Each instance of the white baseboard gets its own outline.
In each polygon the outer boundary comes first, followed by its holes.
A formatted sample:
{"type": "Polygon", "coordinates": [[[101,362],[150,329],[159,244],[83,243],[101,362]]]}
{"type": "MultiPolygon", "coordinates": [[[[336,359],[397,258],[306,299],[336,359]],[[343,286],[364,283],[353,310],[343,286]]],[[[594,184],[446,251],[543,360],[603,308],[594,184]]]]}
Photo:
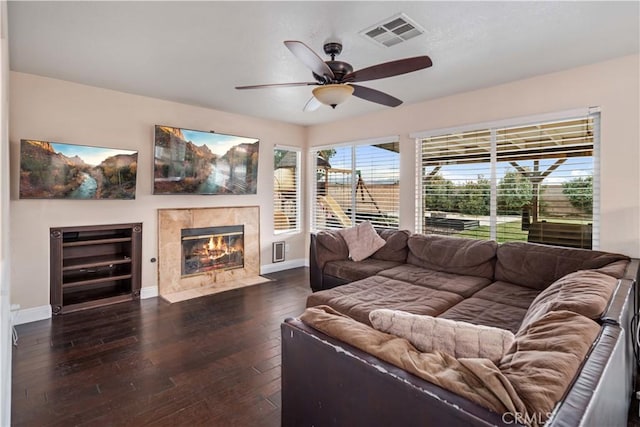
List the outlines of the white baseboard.
{"type": "Polygon", "coordinates": [[[267,274],[289,269],[301,267],[305,267],[305,259],[294,259],[296,260],[282,261],[284,262],[274,263],[270,264],[261,266],[261,274],[267,274]]]}
{"type": "Polygon", "coordinates": [[[142,287],[140,291],[140,298],[142,299],[146,299],[155,297],[159,296],[158,287],[156,286],[150,286],[146,287],[142,287]]]}
{"type": "MultiPolygon", "coordinates": [[[[18,309],[13,315],[13,325],[19,325],[47,319],[52,317],[51,305],[45,305],[24,309],[18,309]]],[[[279,271],[300,267],[307,266],[308,264],[305,259],[298,259],[267,265],[261,267],[261,274],[267,274],[279,271]]],[[[158,290],[157,286],[141,287],[140,298],[143,299],[151,298],[159,296],[158,290]]]]}
{"type": "Polygon", "coordinates": [[[13,321],[13,325],[19,325],[23,324],[51,318],[52,316],[51,305],[44,305],[41,306],[17,310],[13,321]]]}

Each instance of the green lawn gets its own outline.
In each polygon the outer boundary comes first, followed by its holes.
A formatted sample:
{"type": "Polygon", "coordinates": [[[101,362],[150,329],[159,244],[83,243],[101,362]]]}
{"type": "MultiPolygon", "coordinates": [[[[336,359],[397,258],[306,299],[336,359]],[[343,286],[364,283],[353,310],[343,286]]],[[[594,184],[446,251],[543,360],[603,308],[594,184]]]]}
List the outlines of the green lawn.
{"type": "MultiPolygon", "coordinates": [[[[497,242],[502,243],[508,241],[527,241],[528,233],[529,232],[521,230],[521,221],[515,221],[511,222],[500,224],[497,231],[497,242]]],[[[470,238],[485,239],[490,239],[490,226],[480,226],[471,230],[465,230],[456,235],[458,236],[470,238]]]]}
{"type": "MultiPolygon", "coordinates": [[[[497,232],[497,242],[502,243],[508,241],[527,241],[528,235],[528,231],[521,230],[521,221],[520,220],[499,224],[497,232]]],[[[465,230],[457,234],[457,236],[469,238],[490,239],[490,226],[480,226],[470,230],[465,230]]],[[[554,219],[548,219],[549,222],[575,224],[585,224],[591,221],[580,220],[562,219],[552,218],[554,219]]]]}

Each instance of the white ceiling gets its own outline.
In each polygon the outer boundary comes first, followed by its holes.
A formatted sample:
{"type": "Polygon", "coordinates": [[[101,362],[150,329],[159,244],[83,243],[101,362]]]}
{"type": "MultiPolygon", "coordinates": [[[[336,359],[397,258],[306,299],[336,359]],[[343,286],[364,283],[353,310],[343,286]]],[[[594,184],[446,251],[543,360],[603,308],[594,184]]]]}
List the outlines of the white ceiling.
{"type": "Polygon", "coordinates": [[[560,70],[639,52],[640,29],[640,2],[480,2],[337,2],[240,2],[174,1],[110,2],[9,1],[9,37],[11,69],[125,92],[304,125],[317,124],[389,108],[353,97],[333,111],[325,106],[314,112],[301,112],[311,93],[311,87],[299,87],[237,91],[234,86],[256,84],[313,81],[310,71],[283,46],[283,40],[301,40],[326,59],[321,47],[329,39],[342,41],[344,48],[338,59],[351,63],[356,70],[382,62],[418,55],[430,55],[434,65],[426,70],[361,84],[390,93],[407,104],[560,70]],[[401,11],[425,28],[425,34],[390,48],[380,47],[357,33],[401,11]]]}

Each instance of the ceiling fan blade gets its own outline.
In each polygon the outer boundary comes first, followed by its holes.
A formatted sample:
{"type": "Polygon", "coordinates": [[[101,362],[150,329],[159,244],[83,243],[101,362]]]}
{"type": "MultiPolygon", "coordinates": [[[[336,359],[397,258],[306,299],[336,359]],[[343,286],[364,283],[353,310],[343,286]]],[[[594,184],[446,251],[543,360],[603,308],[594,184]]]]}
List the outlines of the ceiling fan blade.
{"type": "Polygon", "coordinates": [[[284,43],[289,50],[302,62],[316,74],[319,76],[325,76],[331,79],[335,79],[335,75],[329,66],[310,48],[305,44],[299,41],[285,41],[284,43]]]}
{"type": "Polygon", "coordinates": [[[235,89],[243,90],[246,89],[257,89],[277,87],[294,87],[303,86],[318,85],[318,82],[297,82],[295,83],[288,83],[268,84],[256,85],[240,86],[236,86],[235,89]]]}
{"type": "Polygon", "coordinates": [[[362,99],[376,103],[391,107],[396,107],[402,104],[403,101],[385,93],[377,90],[366,87],[350,84],[354,89],[353,95],[362,99]]]}
{"type": "Polygon", "coordinates": [[[304,113],[305,112],[309,112],[317,110],[322,104],[321,103],[315,96],[312,96],[308,101],[303,108],[304,113]]]}
{"type": "Polygon", "coordinates": [[[427,56],[418,56],[379,64],[359,70],[354,71],[344,76],[342,82],[359,82],[385,78],[399,75],[427,68],[432,66],[432,60],[427,56]]]}

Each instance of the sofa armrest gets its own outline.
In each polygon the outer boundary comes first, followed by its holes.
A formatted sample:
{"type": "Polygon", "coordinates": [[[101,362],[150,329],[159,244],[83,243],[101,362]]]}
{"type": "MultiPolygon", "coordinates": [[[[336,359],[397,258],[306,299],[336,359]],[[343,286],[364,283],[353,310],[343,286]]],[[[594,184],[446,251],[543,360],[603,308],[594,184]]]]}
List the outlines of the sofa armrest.
{"type": "Polygon", "coordinates": [[[296,319],[288,319],[281,325],[282,341],[282,426],[320,425],[325,426],[369,425],[374,426],[392,425],[413,426],[509,426],[519,425],[508,417],[503,421],[502,414],[496,414],[464,398],[419,378],[401,369],[313,329],[296,319]]]}
{"type": "Polygon", "coordinates": [[[349,252],[346,243],[337,230],[323,230],[316,233],[311,233],[309,257],[310,271],[310,282],[313,292],[327,288],[323,275],[324,267],[327,262],[339,260],[347,260],[349,257],[349,252]]]}
{"type": "Polygon", "coordinates": [[[640,259],[632,258],[629,263],[625,271],[623,278],[626,279],[632,280],[637,282],[640,277],[640,259]]]}
{"type": "Polygon", "coordinates": [[[556,407],[544,427],[566,427],[615,425],[626,426],[628,413],[632,390],[630,386],[629,376],[626,370],[624,341],[629,338],[619,326],[606,324],[603,328],[570,388],[561,402],[556,407]]]}
{"type": "Polygon", "coordinates": [[[317,245],[318,245],[316,233],[311,233],[310,240],[309,263],[309,269],[310,285],[311,289],[315,292],[323,289],[322,278],[322,268],[319,266],[317,256],[317,245]]]}
{"type": "Polygon", "coordinates": [[[635,282],[628,279],[619,279],[613,293],[605,310],[601,317],[601,322],[604,323],[619,325],[626,329],[628,328],[631,317],[633,314],[633,305],[635,297],[635,282]]]}

